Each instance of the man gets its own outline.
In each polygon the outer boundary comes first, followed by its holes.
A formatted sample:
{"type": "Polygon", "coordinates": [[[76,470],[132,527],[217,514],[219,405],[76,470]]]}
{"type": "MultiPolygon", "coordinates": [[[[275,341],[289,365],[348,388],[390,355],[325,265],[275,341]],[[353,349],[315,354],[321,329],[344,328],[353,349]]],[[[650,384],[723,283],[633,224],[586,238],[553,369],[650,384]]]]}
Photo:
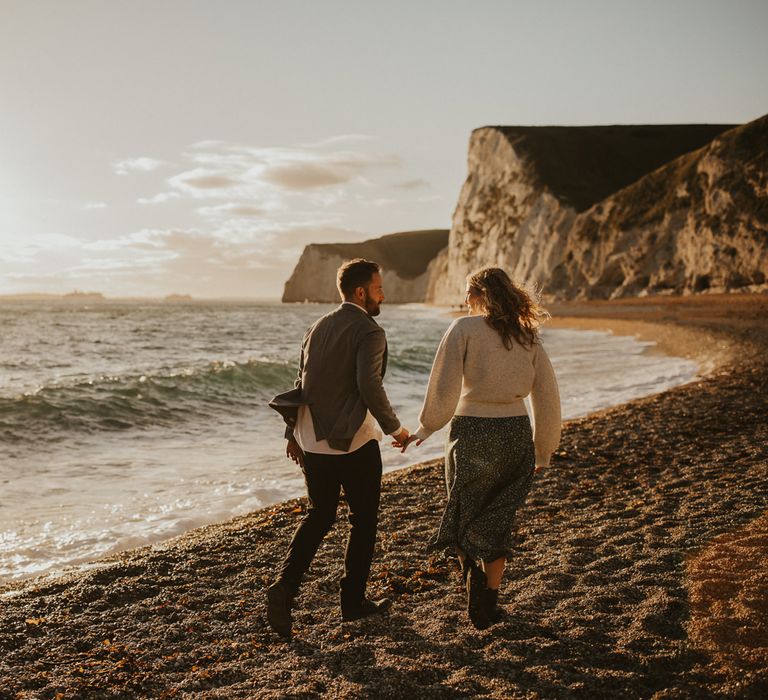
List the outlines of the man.
{"type": "Polygon", "coordinates": [[[321,542],[334,523],[342,487],[348,504],[351,528],[345,555],[345,572],[340,585],[341,619],[353,620],[383,611],[389,607],[390,600],[371,601],[364,596],[375,544],[380,494],[382,467],[379,443],[382,435],[376,423],[397,441],[407,440],[410,434],[400,423],[389,402],[382,383],[387,361],[386,333],[374,320],[384,299],[380,269],[375,262],[356,258],[342,265],[337,272],[337,286],[343,302],[333,311],[319,319],[306,333],[302,342],[299,371],[294,390],[275,397],[270,405],[283,415],[288,425],[286,455],[303,468],[310,506],[294,534],[276,581],[269,588],[267,594],[269,625],[282,636],[290,639],[292,602],[321,542]]]}

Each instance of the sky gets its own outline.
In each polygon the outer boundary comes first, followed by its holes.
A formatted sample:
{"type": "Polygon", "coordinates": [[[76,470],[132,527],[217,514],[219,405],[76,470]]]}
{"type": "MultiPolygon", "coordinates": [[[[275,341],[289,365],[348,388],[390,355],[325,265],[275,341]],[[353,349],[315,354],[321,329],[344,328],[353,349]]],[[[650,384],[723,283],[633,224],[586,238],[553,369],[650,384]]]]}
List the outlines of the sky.
{"type": "Polygon", "coordinates": [[[277,298],[306,244],[357,241],[399,231],[448,227],[466,171],[466,150],[471,129],[489,125],[562,125],[668,123],[744,123],[768,112],[768,3],[763,0],[564,1],[436,0],[209,0],[0,0],[0,293],[98,291],[110,296],[162,296],[176,292],[202,298],[277,298]]]}

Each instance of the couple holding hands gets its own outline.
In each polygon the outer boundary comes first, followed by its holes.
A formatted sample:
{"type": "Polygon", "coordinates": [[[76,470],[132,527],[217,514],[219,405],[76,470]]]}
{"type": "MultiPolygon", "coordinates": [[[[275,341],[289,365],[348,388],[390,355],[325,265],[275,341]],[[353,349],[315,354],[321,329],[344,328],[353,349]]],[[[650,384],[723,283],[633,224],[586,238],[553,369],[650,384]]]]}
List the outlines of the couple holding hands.
{"type": "Polygon", "coordinates": [[[404,451],[412,441],[417,445],[450,422],[445,455],[447,502],[439,529],[429,548],[454,548],[460,563],[469,617],[474,626],[483,630],[502,617],[496,600],[507,557],[512,552],[514,514],[530,490],[534,472],[546,466],[560,439],[560,400],[554,372],[538,336],[539,321],[547,313],[500,268],[485,268],[467,277],[466,303],[469,314],[452,322],[437,349],[416,431],[412,435],[399,421],[382,385],[388,356],[385,332],[374,320],[384,299],[380,269],[375,262],[357,258],[340,266],[336,281],[343,303],[314,323],[303,337],[296,388],[275,397],[269,404],[286,420],[287,455],[304,470],[309,506],[295,533],[275,581],[267,590],[267,615],[270,626],[285,639],[291,636],[291,610],[301,582],[323,538],[334,524],[341,488],[348,503],[351,528],[345,555],[345,571],[340,583],[341,616],[346,622],[382,612],[391,607],[389,599],[369,600],[365,594],[375,544],[381,486],[382,466],[379,444],[383,432],[392,436],[394,446],[404,451]],[[523,399],[529,395],[533,414],[530,420],[523,399]]]}

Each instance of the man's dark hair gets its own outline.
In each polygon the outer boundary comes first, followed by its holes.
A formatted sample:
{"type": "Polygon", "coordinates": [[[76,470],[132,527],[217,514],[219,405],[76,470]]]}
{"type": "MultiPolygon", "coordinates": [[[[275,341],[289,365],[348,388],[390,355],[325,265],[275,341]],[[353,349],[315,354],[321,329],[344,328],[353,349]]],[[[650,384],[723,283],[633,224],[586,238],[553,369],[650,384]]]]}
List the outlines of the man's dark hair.
{"type": "Polygon", "coordinates": [[[375,273],[380,273],[380,266],[375,262],[361,258],[357,258],[343,263],[339,268],[337,274],[337,287],[342,297],[346,299],[352,296],[357,287],[366,287],[371,281],[375,273]]]}

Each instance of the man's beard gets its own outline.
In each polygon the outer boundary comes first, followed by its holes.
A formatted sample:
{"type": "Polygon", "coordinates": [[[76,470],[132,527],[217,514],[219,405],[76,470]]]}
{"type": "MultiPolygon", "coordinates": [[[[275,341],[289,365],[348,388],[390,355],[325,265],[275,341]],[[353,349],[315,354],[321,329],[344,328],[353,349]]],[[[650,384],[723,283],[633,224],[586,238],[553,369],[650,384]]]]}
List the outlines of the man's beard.
{"type": "Polygon", "coordinates": [[[376,316],[380,314],[380,303],[373,301],[366,291],[366,297],[364,303],[366,312],[372,317],[376,316]]]}

